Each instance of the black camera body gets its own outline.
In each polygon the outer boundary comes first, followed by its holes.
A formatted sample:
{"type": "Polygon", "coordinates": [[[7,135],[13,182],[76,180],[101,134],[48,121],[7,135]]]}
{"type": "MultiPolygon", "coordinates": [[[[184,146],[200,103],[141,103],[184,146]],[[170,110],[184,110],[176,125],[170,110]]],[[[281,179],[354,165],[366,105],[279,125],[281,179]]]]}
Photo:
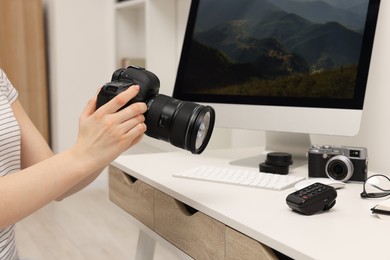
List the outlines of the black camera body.
{"type": "Polygon", "coordinates": [[[98,96],[97,103],[97,108],[103,105],[109,101],[114,97],[120,93],[126,90],[133,85],[140,85],[140,90],[137,96],[128,102],[124,107],[137,102],[144,102],[148,104],[148,101],[159,93],[160,82],[157,76],[149,71],[148,71],[143,68],[135,66],[131,66],[127,69],[119,69],[114,72],[111,79],[111,82],[106,83],[102,88],[98,96]]]}
{"type": "Polygon", "coordinates": [[[159,94],[160,82],[157,76],[153,73],[141,67],[135,66],[128,66],[130,67],[116,70],[112,76],[111,82],[106,83],[101,89],[98,95],[96,109],[98,109],[117,95],[126,90],[133,85],[140,85],[140,90],[136,97],[132,99],[120,109],[137,102],[143,102],[147,104],[148,110],[145,114],[145,123],[147,127],[146,135],[161,140],[169,142],[173,145],[190,151],[195,154],[200,154],[207,146],[213,130],[215,119],[215,112],[213,108],[209,106],[204,106],[191,102],[179,100],[165,95],[159,94]]]}
{"type": "Polygon", "coordinates": [[[354,147],[322,145],[323,146],[313,145],[309,150],[307,155],[308,157],[308,171],[309,177],[326,177],[341,181],[363,182],[367,179],[368,161],[367,149],[362,147],[354,147]]]}

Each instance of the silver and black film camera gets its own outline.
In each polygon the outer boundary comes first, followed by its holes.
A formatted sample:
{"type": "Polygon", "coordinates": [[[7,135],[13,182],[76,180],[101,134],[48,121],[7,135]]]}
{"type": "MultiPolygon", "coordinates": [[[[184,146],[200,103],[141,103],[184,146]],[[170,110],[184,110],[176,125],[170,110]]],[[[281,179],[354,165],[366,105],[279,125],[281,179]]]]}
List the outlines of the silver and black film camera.
{"type": "Polygon", "coordinates": [[[159,94],[160,82],[157,76],[151,72],[140,67],[135,66],[131,66],[126,69],[118,69],[113,73],[111,81],[103,86],[97,97],[97,108],[103,105],[120,93],[124,91],[133,85],[140,85],[140,91],[137,96],[128,102],[124,107],[136,102],[144,102],[148,105],[148,110],[145,114],[145,122],[147,126],[146,134],[151,137],[168,142],[173,145],[190,151],[195,154],[200,154],[206,147],[211,136],[213,130],[215,119],[215,112],[213,108],[186,101],[181,101],[165,95],[159,94]]]}
{"type": "Polygon", "coordinates": [[[329,178],[341,181],[350,181],[363,182],[366,180],[367,176],[368,156],[366,148],[356,147],[349,147],[341,146],[341,147],[326,145],[318,146],[320,145],[313,145],[308,152],[308,169],[309,177],[329,177],[329,178]]]}

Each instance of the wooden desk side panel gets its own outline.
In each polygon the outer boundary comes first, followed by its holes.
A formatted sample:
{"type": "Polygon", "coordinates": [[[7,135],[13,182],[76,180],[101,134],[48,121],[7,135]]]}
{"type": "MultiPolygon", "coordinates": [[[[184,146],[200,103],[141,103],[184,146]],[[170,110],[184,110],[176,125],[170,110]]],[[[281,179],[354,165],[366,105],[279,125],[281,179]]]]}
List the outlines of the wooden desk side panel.
{"type": "Polygon", "coordinates": [[[272,249],[262,244],[227,226],[226,229],[226,260],[245,260],[249,259],[256,260],[276,260],[278,259],[272,250],[272,249]]]}
{"type": "Polygon", "coordinates": [[[225,225],[206,215],[198,211],[194,214],[190,214],[186,209],[184,205],[168,195],[155,189],[155,232],[163,237],[183,251],[195,259],[210,260],[214,260],[225,259],[225,225]]]}
{"type": "Polygon", "coordinates": [[[137,180],[134,183],[131,179],[129,175],[116,168],[117,167],[110,166],[109,171],[109,199],[120,207],[124,210],[129,213],[142,223],[148,227],[153,230],[154,228],[154,218],[153,214],[154,200],[154,188],[148,185],[141,181],[137,180]]]}

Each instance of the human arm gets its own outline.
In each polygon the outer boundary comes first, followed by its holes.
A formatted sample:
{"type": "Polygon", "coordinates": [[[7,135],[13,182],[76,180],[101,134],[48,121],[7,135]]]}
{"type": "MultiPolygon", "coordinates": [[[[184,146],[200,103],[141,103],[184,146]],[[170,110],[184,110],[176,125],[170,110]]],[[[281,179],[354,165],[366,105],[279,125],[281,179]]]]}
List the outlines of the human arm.
{"type": "Polygon", "coordinates": [[[31,122],[26,121],[22,112],[18,110],[18,104],[13,105],[14,112],[21,127],[22,141],[22,170],[0,178],[0,228],[12,224],[29,215],[43,206],[67,193],[90,178],[94,178],[98,172],[124,151],[139,141],[146,128],[143,114],[146,110],[146,105],[142,103],[137,103],[117,111],[139,92],[139,87],[132,87],[95,111],[96,103],[96,97],[88,103],[80,118],[78,139],[75,145],[66,151],[53,156],[49,147],[44,148],[40,140],[31,140],[32,137],[36,137],[36,133],[29,133],[28,127],[31,122]],[[45,151],[34,154],[37,148],[43,148],[45,151]]]}
{"type": "MultiPolygon", "coordinates": [[[[12,109],[17,120],[19,124],[21,132],[21,169],[27,168],[39,162],[49,158],[54,155],[47,143],[26,113],[18,99],[12,105],[12,109]]],[[[61,200],[68,196],[69,196],[82,189],[85,187],[97,178],[101,171],[99,170],[84,179],[71,188],[55,200],[61,200]]]]}
{"type": "MultiPolygon", "coordinates": [[[[49,158],[54,155],[51,149],[45,140],[26,113],[18,99],[12,105],[13,112],[20,126],[21,132],[21,168],[24,169],[33,165],[39,162],[49,158]]],[[[100,169],[79,182],[57,198],[55,199],[58,201],[63,199],[83,189],[97,178],[103,169],[100,169]]]]}
{"type": "MultiPolygon", "coordinates": [[[[39,162],[49,158],[54,155],[51,149],[45,140],[26,113],[18,99],[12,105],[12,109],[21,129],[21,168],[24,169],[33,165],[39,162]]],[[[84,179],[71,188],[55,200],[61,200],[79,191],[88,185],[92,182],[98,177],[102,170],[102,168],[84,179]]]]}

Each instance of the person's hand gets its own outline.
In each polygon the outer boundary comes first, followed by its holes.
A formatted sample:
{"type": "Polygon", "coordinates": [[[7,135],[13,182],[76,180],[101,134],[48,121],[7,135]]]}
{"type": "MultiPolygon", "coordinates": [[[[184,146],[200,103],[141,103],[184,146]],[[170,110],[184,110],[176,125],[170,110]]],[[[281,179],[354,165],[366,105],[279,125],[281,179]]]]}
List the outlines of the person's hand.
{"type": "Polygon", "coordinates": [[[126,103],[137,95],[139,91],[139,86],[133,86],[121,93],[95,111],[96,107],[96,97],[88,102],[88,104],[81,115],[79,122],[79,130],[78,139],[74,149],[76,156],[80,156],[92,163],[96,164],[95,167],[100,168],[105,166],[130,147],[140,141],[143,134],[146,130],[145,119],[143,114],[147,111],[147,106],[144,102],[135,103],[119,111],[126,103]]]}

